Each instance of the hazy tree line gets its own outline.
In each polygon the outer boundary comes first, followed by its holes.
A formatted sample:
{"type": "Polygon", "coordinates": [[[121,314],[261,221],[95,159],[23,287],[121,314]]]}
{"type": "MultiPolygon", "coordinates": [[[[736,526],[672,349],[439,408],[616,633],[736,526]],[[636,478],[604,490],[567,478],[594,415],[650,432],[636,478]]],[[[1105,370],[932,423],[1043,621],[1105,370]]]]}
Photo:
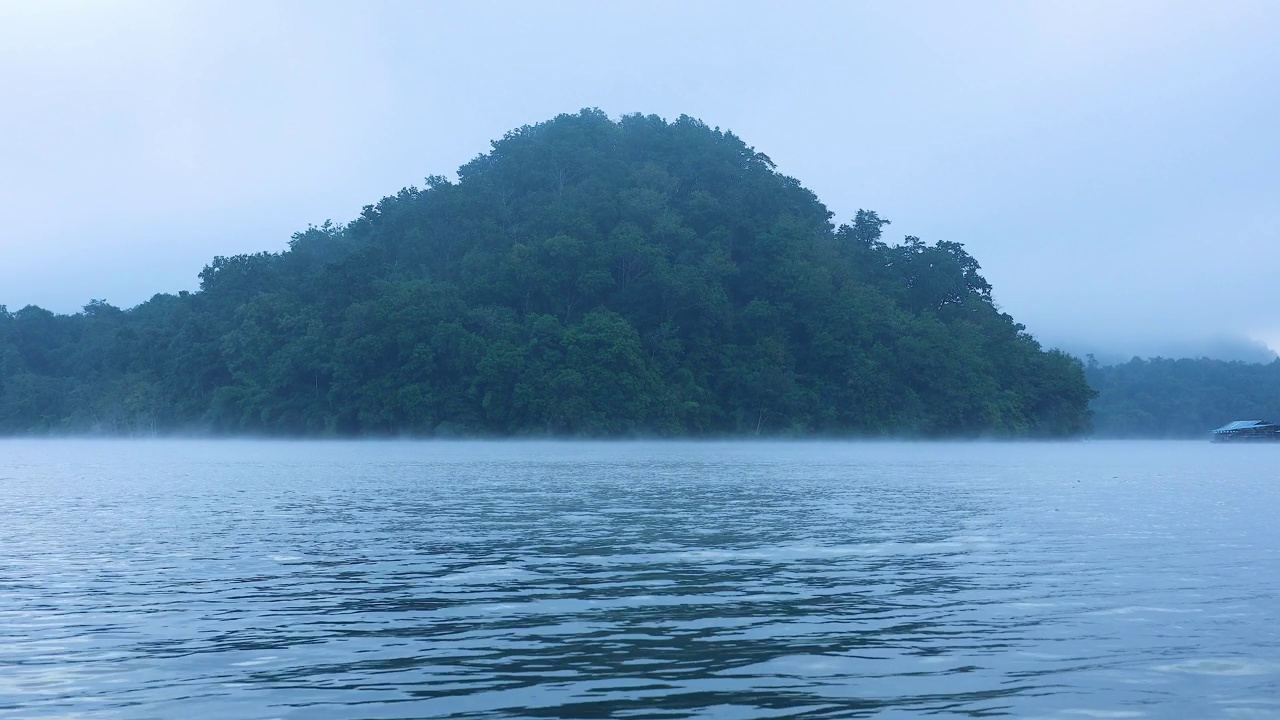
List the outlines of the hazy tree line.
{"type": "Polygon", "coordinates": [[[1234,420],[1265,419],[1280,421],[1280,360],[1265,364],[1199,359],[1134,359],[1127,363],[1107,366],[1089,362],[1086,372],[1089,382],[1099,394],[1092,404],[1096,434],[1105,437],[1155,437],[1178,438],[1206,437],[1208,431],[1234,420]]]}
{"type": "Polygon", "coordinates": [[[816,197],[735,136],[686,117],[673,122],[639,114],[613,121],[598,111],[585,111],[512,132],[459,170],[457,183],[437,176],[368,207],[350,224],[313,227],[294,236],[287,251],[215,258],[201,273],[198,292],[159,295],[128,311],[97,300],[75,315],[57,315],[36,307],[0,312],[0,432],[163,433],[173,431],[323,435],[563,434],[567,435],[904,434],[924,436],[1068,436],[1088,431],[1090,391],[1080,362],[1060,351],[1047,351],[996,305],[975,261],[956,243],[883,242],[885,220],[866,210],[838,228],[816,197]]]}

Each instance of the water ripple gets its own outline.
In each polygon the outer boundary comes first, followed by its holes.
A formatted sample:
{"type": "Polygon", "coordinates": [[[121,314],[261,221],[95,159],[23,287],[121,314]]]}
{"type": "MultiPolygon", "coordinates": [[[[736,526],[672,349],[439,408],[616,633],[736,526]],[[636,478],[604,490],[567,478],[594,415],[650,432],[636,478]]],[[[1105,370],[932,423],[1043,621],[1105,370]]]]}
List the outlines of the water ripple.
{"type": "Polygon", "coordinates": [[[389,718],[706,718],[968,716],[1067,718],[1280,718],[1280,538],[1276,448],[1223,448],[1189,443],[994,444],[468,443],[8,442],[0,450],[0,718],[389,718]]]}

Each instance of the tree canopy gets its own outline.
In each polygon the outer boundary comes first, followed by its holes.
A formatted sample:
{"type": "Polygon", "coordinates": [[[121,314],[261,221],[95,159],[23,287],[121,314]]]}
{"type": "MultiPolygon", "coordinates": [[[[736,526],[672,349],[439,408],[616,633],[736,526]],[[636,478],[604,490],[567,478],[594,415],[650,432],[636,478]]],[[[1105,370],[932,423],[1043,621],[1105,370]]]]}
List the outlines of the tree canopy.
{"type": "Polygon", "coordinates": [[[1042,346],[996,305],[977,262],[956,242],[883,241],[888,221],[865,209],[839,228],[817,197],[736,136],[693,119],[630,115],[615,121],[594,109],[511,131],[449,179],[436,176],[371,205],[349,224],[322,224],[294,235],[286,251],[215,258],[200,274],[199,291],[159,295],[127,311],[96,300],[74,315],[57,315],[36,307],[0,312],[0,432],[91,431],[112,433],[192,431],[297,435],[538,435],[906,434],[918,436],[1069,436],[1088,431],[1090,390],[1076,358],[1042,346]]]}

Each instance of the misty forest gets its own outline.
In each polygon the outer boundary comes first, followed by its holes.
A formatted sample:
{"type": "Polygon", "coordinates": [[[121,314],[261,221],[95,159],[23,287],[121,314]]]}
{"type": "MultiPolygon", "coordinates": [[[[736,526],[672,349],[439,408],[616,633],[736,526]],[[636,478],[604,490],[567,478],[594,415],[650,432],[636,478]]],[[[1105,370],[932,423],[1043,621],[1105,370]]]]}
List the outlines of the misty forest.
{"type": "MultiPolygon", "coordinates": [[[[1092,392],[1082,362],[1061,351],[1043,349],[1021,325],[997,308],[976,261],[956,242],[885,241],[886,220],[867,210],[839,227],[814,195],[737,137],[692,119],[631,115],[615,121],[593,109],[513,131],[459,170],[456,183],[439,176],[373,204],[347,225],[324,224],[294,235],[286,251],[215,258],[200,274],[199,291],[159,295],[127,311],[98,300],[71,316],[32,307],[0,312],[0,432],[259,433],[274,435],[469,435],[668,436],[841,434],[854,435],[1061,437],[1089,432],[1092,392]]],[[[1144,368],[1090,369],[1102,389],[1127,388],[1106,421],[1127,428],[1146,422],[1136,385],[1144,368]]]]}
{"type": "Polygon", "coordinates": [[[1135,358],[1128,363],[1106,366],[1098,364],[1089,358],[1085,376],[1099,394],[1093,403],[1095,434],[1106,437],[1182,438],[1203,437],[1207,430],[1237,419],[1280,419],[1280,358],[1267,364],[1208,359],[1135,358]]]}

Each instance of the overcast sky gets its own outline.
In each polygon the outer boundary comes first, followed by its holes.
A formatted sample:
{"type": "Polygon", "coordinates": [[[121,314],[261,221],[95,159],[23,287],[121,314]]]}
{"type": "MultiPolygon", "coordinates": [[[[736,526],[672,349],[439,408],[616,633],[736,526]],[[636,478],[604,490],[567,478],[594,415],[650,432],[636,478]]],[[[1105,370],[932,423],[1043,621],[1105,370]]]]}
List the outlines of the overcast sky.
{"type": "Polygon", "coordinates": [[[864,207],[892,220],[891,234],[962,242],[982,265],[999,304],[1047,344],[1111,355],[1234,354],[1229,345],[1259,341],[1280,350],[1280,5],[1271,0],[1048,2],[519,2],[82,2],[16,0],[0,4],[0,304],[75,312],[91,298],[131,307],[157,293],[196,288],[198,271],[216,255],[283,249],[292,233],[328,219],[345,223],[367,205],[431,174],[450,174],[511,128],[592,106],[610,113],[688,114],[734,132],[816,193],[843,223],[864,207]]]}

